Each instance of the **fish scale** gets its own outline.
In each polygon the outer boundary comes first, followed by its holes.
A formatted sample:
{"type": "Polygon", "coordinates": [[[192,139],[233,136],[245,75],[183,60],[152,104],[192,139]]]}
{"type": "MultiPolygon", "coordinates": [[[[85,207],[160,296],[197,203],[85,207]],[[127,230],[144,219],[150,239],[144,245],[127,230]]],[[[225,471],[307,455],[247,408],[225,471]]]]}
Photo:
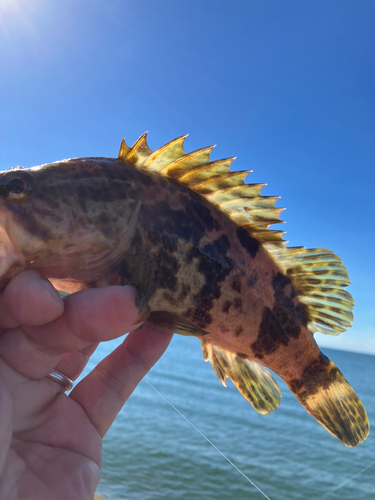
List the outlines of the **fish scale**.
{"type": "Polygon", "coordinates": [[[159,330],[197,337],[201,340],[204,359],[209,361],[220,381],[225,385],[228,377],[258,412],[266,415],[280,404],[281,392],[268,369],[278,374],[312,416],[347,446],[355,446],[366,438],[369,431],[368,419],[362,404],[337,367],[321,353],[313,337],[315,330],[334,336],[349,327],[352,319],[353,299],[345,289],[349,283],[348,274],[340,259],[328,249],[287,248],[283,231],[268,229],[273,224],[278,223],[282,208],[274,207],[278,197],[260,195],[265,184],[245,184],[244,179],[251,172],[230,172],[230,165],[234,158],[210,161],[211,146],[185,154],[183,146],[186,136],[180,137],[154,151],[148,148],[145,134],[130,148],[123,139],[118,158],[78,158],[27,169],[13,169],[0,175],[0,288],[4,288],[11,278],[26,268],[37,269],[53,282],[56,287],[67,292],[111,285],[130,285],[136,289],[136,303],[145,322],[159,330]]]}

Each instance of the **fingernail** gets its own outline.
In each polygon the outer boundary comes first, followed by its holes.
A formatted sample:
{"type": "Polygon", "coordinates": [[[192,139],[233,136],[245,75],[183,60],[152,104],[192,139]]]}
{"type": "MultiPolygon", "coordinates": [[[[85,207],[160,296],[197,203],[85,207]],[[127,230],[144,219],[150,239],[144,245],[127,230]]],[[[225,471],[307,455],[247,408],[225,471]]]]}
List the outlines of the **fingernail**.
{"type": "Polygon", "coordinates": [[[134,331],[140,328],[146,320],[149,315],[151,311],[150,307],[147,303],[143,308],[143,309],[140,310],[139,315],[134,326],[132,331],[134,331]]]}
{"type": "Polygon", "coordinates": [[[63,303],[62,298],[61,298],[59,293],[48,280],[43,279],[42,278],[40,283],[41,283],[43,287],[45,287],[48,291],[49,295],[54,301],[59,303],[60,306],[63,306],[63,303]]]}

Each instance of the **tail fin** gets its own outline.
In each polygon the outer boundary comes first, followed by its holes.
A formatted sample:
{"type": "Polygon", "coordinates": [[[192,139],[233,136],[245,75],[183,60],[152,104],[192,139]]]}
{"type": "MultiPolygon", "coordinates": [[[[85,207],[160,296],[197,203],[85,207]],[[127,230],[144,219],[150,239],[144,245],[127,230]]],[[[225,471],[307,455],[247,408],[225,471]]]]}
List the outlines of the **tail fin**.
{"type": "Polygon", "coordinates": [[[354,447],[365,440],[369,432],[369,423],[365,409],[354,391],[334,363],[321,353],[320,358],[306,367],[300,379],[287,381],[288,386],[300,402],[313,417],[334,436],[347,446],[354,447]]]}

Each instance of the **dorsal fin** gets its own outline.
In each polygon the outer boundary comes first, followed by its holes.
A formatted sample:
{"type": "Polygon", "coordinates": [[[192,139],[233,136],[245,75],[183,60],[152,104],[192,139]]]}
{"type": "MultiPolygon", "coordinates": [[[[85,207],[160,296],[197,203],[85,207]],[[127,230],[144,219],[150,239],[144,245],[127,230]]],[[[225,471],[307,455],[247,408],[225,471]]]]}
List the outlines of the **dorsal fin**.
{"type": "Polygon", "coordinates": [[[147,134],[143,134],[130,149],[123,140],[118,157],[136,166],[175,179],[203,196],[264,246],[282,270],[291,280],[293,286],[299,295],[300,301],[306,304],[310,320],[309,327],[312,332],[318,331],[324,333],[334,335],[343,331],[349,326],[352,319],[353,299],[345,289],[349,284],[348,274],[340,259],[332,251],[320,249],[307,250],[303,247],[288,248],[283,238],[285,232],[278,230],[268,230],[270,225],[282,222],[279,217],[283,209],[274,206],[279,197],[261,196],[260,191],[267,184],[245,184],[245,178],[251,171],[243,171],[231,172],[230,165],[235,158],[211,161],[210,156],[213,146],[204,148],[185,154],[183,144],[186,136],[182,136],[170,142],[153,152],[148,147],[146,139],[147,134]]]}

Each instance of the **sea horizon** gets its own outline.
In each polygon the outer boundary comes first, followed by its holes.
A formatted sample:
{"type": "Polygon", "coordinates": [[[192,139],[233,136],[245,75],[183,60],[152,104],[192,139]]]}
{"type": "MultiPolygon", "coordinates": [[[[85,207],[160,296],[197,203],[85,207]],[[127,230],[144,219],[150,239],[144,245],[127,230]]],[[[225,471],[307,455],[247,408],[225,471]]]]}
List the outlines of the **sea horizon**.
{"type": "MultiPolygon", "coordinates": [[[[281,380],[275,376],[283,394],[280,407],[267,416],[257,414],[231,383],[225,388],[220,384],[208,363],[204,363],[198,342],[190,338],[175,336],[170,347],[160,361],[140,384],[118,416],[103,442],[103,473],[97,492],[108,500],[152,500],[171,499],[240,500],[265,498],[232,467],[199,433],[205,436],[272,500],[286,500],[306,498],[317,500],[323,496],[328,500],[369,500],[375,498],[375,443],[375,436],[371,433],[364,443],[355,448],[347,448],[315,421],[303,408],[281,380]],[[175,411],[163,398],[167,399],[184,417],[175,411]],[[198,433],[185,419],[198,428],[198,433]],[[161,398],[149,384],[162,394],[161,398]]],[[[375,365],[372,354],[322,347],[323,351],[337,364],[364,404],[371,422],[375,417],[375,365]]],[[[103,354],[110,351],[109,346],[102,346],[103,354]]]]}

